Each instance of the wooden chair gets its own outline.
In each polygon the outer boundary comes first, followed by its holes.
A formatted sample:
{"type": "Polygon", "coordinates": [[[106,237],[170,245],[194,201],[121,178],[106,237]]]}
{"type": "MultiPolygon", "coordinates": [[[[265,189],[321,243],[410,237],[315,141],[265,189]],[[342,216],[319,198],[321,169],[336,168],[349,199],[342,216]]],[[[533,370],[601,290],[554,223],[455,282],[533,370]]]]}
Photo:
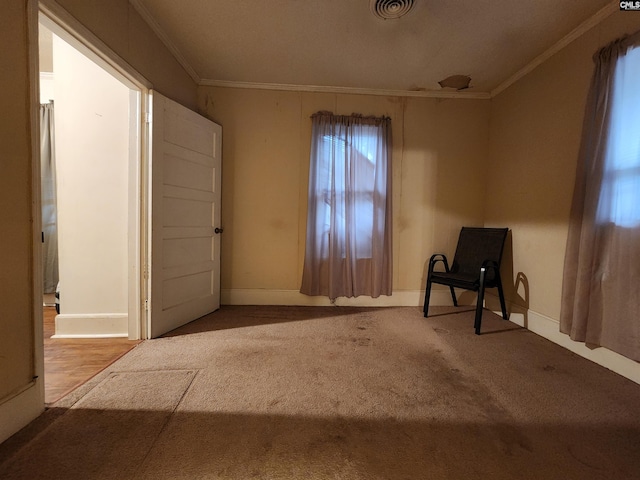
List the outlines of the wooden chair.
{"type": "Polygon", "coordinates": [[[507,228],[486,228],[462,227],[451,269],[444,253],[431,255],[429,262],[424,304],[424,317],[428,317],[428,312],[431,289],[433,283],[449,286],[454,306],[458,306],[454,288],[459,288],[478,292],[474,326],[476,335],[480,334],[481,321],[485,289],[494,287],[498,289],[503,318],[508,320],[500,274],[500,267],[504,244],[508,230],[507,228]],[[437,271],[433,269],[438,262],[442,262],[445,271],[437,271]]]}

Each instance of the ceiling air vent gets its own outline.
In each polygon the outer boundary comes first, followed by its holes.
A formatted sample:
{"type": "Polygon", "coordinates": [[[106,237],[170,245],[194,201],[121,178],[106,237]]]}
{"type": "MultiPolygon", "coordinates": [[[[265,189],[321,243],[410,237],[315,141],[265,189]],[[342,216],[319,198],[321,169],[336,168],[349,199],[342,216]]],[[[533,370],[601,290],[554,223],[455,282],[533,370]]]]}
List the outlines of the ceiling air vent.
{"type": "Polygon", "coordinates": [[[371,0],[371,9],[374,15],[383,20],[400,18],[408,13],[414,7],[414,0],[371,0]]]}

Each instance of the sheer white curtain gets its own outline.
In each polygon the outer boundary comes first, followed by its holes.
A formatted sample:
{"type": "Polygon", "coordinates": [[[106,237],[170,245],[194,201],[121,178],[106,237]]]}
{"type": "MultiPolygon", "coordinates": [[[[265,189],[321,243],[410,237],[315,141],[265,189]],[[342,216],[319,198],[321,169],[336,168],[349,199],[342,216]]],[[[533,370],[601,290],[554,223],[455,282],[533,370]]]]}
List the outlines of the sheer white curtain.
{"type": "Polygon", "coordinates": [[[40,105],[41,153],[41,189],[42,227],[44,236],[43,255],[44,293],[54,293],[58,282],[58,249],[56,189],[54,123],[54,109],[53,102],[40,105]]]}
{"type": "Polygon", "coordinates": [[[375,297],[392,294],[391,213],[391,123],[388,117],[339,116],[324,111],[312,115],[312,133],[310,163],[306,249],[301,292],[308,295],[321,295],[332,298],[365,295],[375,297]]]}
{"type": "Polygon", "coordinates": [[[597,213],[597,223],[602,224],[610,222],[622,227],[632,228],[640,226],[640,54],[640,48],[633,48],[617,58],[611,86],[611,113],[607,147],[605,152],[602,184],[597,213]]]}
{"type": "Polygon", "coordinates": [[[595,68],[586,110],[571,213],[565,260],[560,329],[574,340],[597,346],[603,346],[640,362],[640,94],[640,32],[618,40],[602,49],[594,56],[595,68]]]}

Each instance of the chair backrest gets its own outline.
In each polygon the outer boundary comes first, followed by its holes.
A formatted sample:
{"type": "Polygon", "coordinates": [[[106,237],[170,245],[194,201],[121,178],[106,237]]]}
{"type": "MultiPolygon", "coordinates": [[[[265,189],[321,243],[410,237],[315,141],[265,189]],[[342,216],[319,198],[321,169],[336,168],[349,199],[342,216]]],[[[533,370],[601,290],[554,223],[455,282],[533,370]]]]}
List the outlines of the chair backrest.
{"type": "MultiPolygon", "coordinates": [[[[458,241],[451,271],[457,273],[478,276],[483,262],[486,260],[496,261],[499,267],[501,262],[503,250],[508,228],[488,228],[462,227],[458,241]]],[[[492,270],[487,270],[487,282],[491,282],[494,277],[492,270]]]]}

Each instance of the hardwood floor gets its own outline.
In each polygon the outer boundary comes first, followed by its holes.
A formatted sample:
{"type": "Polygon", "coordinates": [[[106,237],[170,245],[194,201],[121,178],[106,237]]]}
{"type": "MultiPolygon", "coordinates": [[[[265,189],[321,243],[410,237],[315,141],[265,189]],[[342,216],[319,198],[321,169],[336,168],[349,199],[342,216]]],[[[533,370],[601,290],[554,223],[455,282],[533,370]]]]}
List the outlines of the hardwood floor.
{"type": "Polygon", "coordinates": [[[54,307],[44,307],[43,311],[44,323],[44,359],[45,381],[45,403],[51,404],[87,381],[137,345],[141,341],[134,341],[124,338],[78,339],[55,339],[50,337],[55,334],[55,317],[56,313],[54,307]]]}

